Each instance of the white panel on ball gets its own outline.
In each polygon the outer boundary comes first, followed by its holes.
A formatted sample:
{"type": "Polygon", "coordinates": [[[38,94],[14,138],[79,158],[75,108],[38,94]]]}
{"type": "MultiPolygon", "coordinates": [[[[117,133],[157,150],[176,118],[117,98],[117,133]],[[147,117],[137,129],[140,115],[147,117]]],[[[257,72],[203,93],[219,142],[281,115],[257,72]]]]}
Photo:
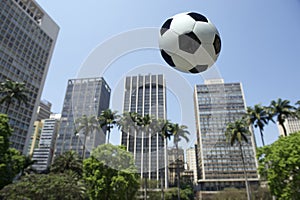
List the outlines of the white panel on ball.
{"type": "Polygon", "coordinates": [[[185,14],[179,14],[181,15],[174,16],[171,24],[170,29],[174,31],[179,35],[187,33],[192,31],[194,27],[196,21],[189,16],[185,14]]]}

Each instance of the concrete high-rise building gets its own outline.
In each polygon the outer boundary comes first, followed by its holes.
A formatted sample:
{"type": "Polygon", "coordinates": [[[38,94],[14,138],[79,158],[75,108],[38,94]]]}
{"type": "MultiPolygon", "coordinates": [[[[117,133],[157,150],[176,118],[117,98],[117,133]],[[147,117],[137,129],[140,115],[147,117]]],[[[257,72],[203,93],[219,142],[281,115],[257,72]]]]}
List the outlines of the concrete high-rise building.
{"type": "MultiPolygon", "coordinates": [[[[0,83],[8,79],[13,81],[24,82],[26,87],[29,91],[27,105],[23,104],[11,104],[8,111],[10,121],[9,122],[13,130],[12,136],[10,138],[11,146],[26,153],[27,149],[27,145],[30,139],[30,135],[36,118],[36,112],[38,107],[52,55],[58,34],[59,30],[58,26],[44,10],[33,0],[5,0],[0,2],[0,83]]],[[[5,112],[7,105],[3,104],[0,107],[0,112],[5,112]]]]}
{"type": "MultiPolygon", "coordinates": [[[[237,145],[232,146],[226,141],[225,132],[227,124],[241,118],[245,112],[246,108],[242,87],[240,83],[225,83],[221,80],[207,80],[204,84],[195,86],[194,95],[197,132],[198,162],[199,171],[198,176],[198,183],[200,187],[200,194],[209,194],[210,192],[222,190],[228,187],[234,187],[241,188],[245,187],[245,179],[240,149],[237,145]]],[[[243,143],[243,151],[247,176],[250,183],[255,184],[258,182],[257,166],[257,161],[255,155],[255,140],[253,134],[248,137],[248,143],[243,143]]]]}
{"type": "Polygon", "coordinates": [[[35,148],[33,152],[32,160],[36,161],[32,166],[32,168],[40,172],[47,170],[50,166],[51,165],[54,151],[55,143],[58,131],[60,119],[61,114],[52,114],[49,119],[44,119],[42,120],[43,126],[39,142],[38,148],[35,148]]]}
{"type": "Polygon", "coordinates": [[[196,183],[197,183],[197,164],[196,155],[196,151],[195,147],[191,147],[186,150],[186,156],[187,170],[193,171],[193,182],[196,183]]]}
{"type": "Polygon", "coordinates": [[[36,121],[41,121],[43,119],[48,119],[50,117],[51,113],[51,109],[52,105],[49,101],[45,100],[41,100],[38,107],[37,112],[37,117],[36,121]]]}
{"type": "MultiPolygon", "coordinates": [[[[142,131],[137,131],[132,129],[131,131],[123,131],[121,137],[121,144],[126,146],[127,150],[133,154],[138,171],[142,177],[154,180],[161,180],[158,182],[164,182],[165,187],[168,187],[167,178],[166,162],[165,161],[167,157],[166,145],[165,140],[161,137],[159,132],[154,130],[151,131],[150,136],[142,131]]],[[[135,112],[142,116],[150,115],[157,119],[166,119],[166,85],[164,75],[149,75],[128,76],[125,80],[125,87],[123,112],[135,112]]]]}
{"type": "MultiPolygon", "coordinates": [[[[294,117],[290,117],[285,119],[284,125],[286,129],[287,135],[290,135],[292,133],[299,132],[300,130],[300,120],[298,118],[294,117]]],[[[281,126],[277,123],[278,128],[280,136],[284,136],[284,132],[282,126],[281,126]]]]}
{"type": "Polygon", "coordinates": [[[88,118],[93,117],[91,116],[99,117],[102,111],[109,108],[110,96],[111,89],[103,78],[97,77],[99,78],[86,78],[74,79],[68,80],[68,83],[65,97],[62,111],[61,122],[58,137],[57,137],[55,154],[56,156],[62,154],[67,151],[72,150],[77,152],[81,157],[83,153],[83,149],[85,149],[85,153],[85,157],[89,157],[91,150],[101,144],[105,144],[105,131],[96,131],[88,134],[85,142],[84,143],[84,138],[83,133],[79,132],[79,135],[75,135],[76,126],[76,121],[81,118],[85,115],[88,118]],[[83,147],[85,143],[85,147],[83,147]]]}

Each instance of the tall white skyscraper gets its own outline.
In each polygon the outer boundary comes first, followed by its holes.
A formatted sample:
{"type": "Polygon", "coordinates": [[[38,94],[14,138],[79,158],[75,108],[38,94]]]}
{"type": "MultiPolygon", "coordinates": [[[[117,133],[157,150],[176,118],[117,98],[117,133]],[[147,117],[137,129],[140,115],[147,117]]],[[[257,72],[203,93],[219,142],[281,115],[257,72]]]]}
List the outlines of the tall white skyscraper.
{"type": "MultiPolygon", "coordinates": [[[[143,116],[148,114],[157,119],[166,119],[166,83],[163,75],[149,75],[128,76],[125,80],[125,87],[123,112],[135,112],[143,116]]],[[[121,144],[126,146],[127,150],[133,153],[136,165],[141,176],[142,177],[155,180],[159,180],[163,179],[165,187],[167,187],[167,170],[165,170],[166,149],[165,142],[158,131],[152,131],[150,135],[146,135],[146,133],[142,131],[134,131],[132,128],[131,131],[123,131],[121,137],[121,144]]]]}
{"type": "MultiPolygon", "coordinates": [[[[13,130],[12,136],[10,138],[11,146],[26,153],[27,149],[26,146],[30,139],[30,134],[32,130],[44,85],[52,55],[59,31],[59,27],[43,9],[33,0],[2,0],[0,3],[0,83],[8,79],[13,81],[24,82],[29,91],[27,105],[11,104],[8,111],[10,121],[9,122],[13,130]]],[[[5,113],[7,105],[3,104],[0,107],[0,112],[5,113]]]]}
{"type": "MultiPolygon", "coordinates": [[[[245,180],[243,166],[240,149],[237,145],[232,146],[226,141],[225,132],[227,124],[241,118],[244,114],[246,109],[241,83],[225,83],[221,80],[210,80],[205,82],[205,84],[195,86],[194,95],[195,109],[197,132],[197,144],[198,166],[199,170],[198,177],[198,183],[200,187],[200,194],[206,194],[225,189],[223,188],[234,187],[241,188],[245,187],[245,180]]],[[[248,143],[243,143],[243,151],[247,176],[250,183],[256,184],[258,182],[257,165],[255,154],[255,142],[253,134],[248,137],[248,143]]]]}

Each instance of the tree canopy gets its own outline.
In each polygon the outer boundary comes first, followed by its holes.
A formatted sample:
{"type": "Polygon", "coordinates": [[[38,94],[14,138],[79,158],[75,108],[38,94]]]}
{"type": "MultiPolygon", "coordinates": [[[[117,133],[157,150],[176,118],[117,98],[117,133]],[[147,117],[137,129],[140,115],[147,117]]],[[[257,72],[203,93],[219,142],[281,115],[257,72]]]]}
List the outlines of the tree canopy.
{"type": "Polygon", "coordinates": [[[77,175],[69,171],[68,173],[54,174],[32,174],[25,176],[19,181],[13,184],[8,185],[0,191],[0,197],[2,197],[6,200],[38,200],[61,199],[65,199],[80,200],[85,199],[85,188],[83,184],[77,177],[77,175]]]}
{"type": "Polygon", "coordinates": [[[259,171],[262,176],[266,177],[271,193],[276,196],[280,200],[293,200],[300,199],[300,144],[300,132],[298,132],[285,137],[280,137],[277,141],[270,145],[264,147],[258,148],[257,153],[259,164],[259,171]]]}
{"type": "Polygon", "coordinates": [[[7,115],[1,114],[0,115],[0,178],[0,189],[4,187],[6,185],[12,182],[15,176],[23,169],[25,161],[25,156],[21,155],[21,153],[15,149],[13,148],[9,148],[9,138],[11,134],[11,130],[9,126],[8,121],[7,115]]]}
{"type": "Polygon", "coordinates": [[[129,200],[134,199],[136,193],[139,187],[139,180],[136,174],[136,169],[134,163],[133,156],[123,148],[121,147],[114,146],[110,144],[105,144],[99,146],[93,150],[90,158],[84,160],[84,172],[83,177],[87,187],[87,193],[90,199],[124,199],[129,200]]]}

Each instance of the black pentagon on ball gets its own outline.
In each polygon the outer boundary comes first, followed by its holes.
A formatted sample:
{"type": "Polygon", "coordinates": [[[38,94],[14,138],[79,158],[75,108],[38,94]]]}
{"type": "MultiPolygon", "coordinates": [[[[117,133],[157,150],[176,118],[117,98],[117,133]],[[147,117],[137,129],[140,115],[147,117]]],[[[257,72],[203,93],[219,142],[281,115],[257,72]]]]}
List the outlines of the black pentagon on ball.
{"type": "Polygon", "coordinates": [[[194,73],[199,73],[205,71],[208,67],[208,65],[198,65],[196,66],[190,70],[189,71],[189,72],[194,73]]]}
{"type": "Polygon", "coordinates": [[[216,33],[215,36],[213,44],[215,52],[215,54],[219,54],[219,53],[221,49],[221,39],[220,38],[216,33]]]}
{"type": "Polygon", "coordinates": [[[192,12],[191,12],[186,15],[188,15],[194,19],[196,21],[208,22],[208,19],[204,16],[198,13],[192,12]]]}
{"type": "Polygon", "coordinates": [[[193,54],[194,54],[199,47],[200,47],[201,43],[201,42],[197,36],[192,32],[188,32],[190,33],[183,34],[178,37],[179,43],[179,49],[186,52],[193,54]]]}
{"type": "Polygon", "coordinates": [[[160,30],[161,37],[168,29],[169,31],[171,23],[173,19],[174,18],[169,18],[171,19],[166,20],[162,26],[160,30]]]}
{"type": "Polygon", "coordinates": [[[175,65],[170,55],[165,52],[165,51],[161,49],[160,51],[163,58],[170,66],[175,67],[175,65]]]}

